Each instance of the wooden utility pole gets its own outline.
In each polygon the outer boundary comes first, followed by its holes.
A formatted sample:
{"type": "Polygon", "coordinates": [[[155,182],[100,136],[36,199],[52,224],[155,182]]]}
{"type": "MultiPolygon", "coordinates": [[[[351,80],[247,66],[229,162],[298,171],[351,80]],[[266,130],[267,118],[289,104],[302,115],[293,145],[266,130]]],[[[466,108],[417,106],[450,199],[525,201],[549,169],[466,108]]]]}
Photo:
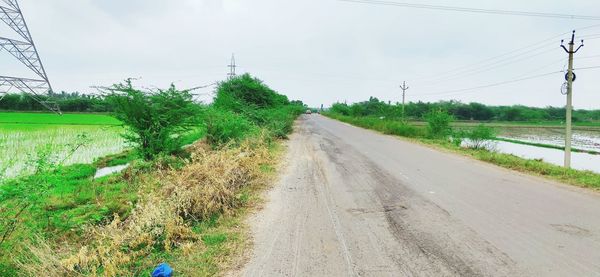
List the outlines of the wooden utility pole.
{"type": "Polygon", "coordinates": [[[403,93],[402,94],[402,119],[405,120],[405,98],[406,92],[409,88],[406,84],[406,82],[403,82],[403,85],[399,87],[402,89],[403,93]]]}
{"type": "Polygon", "coordinates": [[[566,120],[565,149],[564,162],[564,168],[571,168],[571,155],[572,133],[572,103],[573,81],[575,80],[575,76],[573,70],[573,61],[574,55],[583,45],[583,40],[581,41],[581,45],[575,50],[575,31],[573,31],[571,39],[568,49],[564,46],[564,40],[561,41],[561,47],[569,54],[568,63],[568,71],[566,76],[567,82],[567,89],[566,120]]]}

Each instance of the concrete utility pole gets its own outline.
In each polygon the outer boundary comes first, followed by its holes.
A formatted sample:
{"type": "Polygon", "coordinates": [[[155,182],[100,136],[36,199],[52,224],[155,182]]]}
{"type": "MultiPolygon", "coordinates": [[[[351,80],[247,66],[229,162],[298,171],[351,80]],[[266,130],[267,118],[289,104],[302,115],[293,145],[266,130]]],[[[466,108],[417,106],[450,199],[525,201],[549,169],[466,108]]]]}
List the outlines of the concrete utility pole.
{"type": "Polygon", "coordinates": [[[409,88],[406,84],[406,82],[403,82],[403,85],[399,87],[402,89],[403,93],[402,94],[402,117],[404,121],[405,119],[405,98],[406,92],[409,88]]]}
{"type": "Polygon", "coordinates": [[[581,45],[575,50],[575,31],[573,31],[571,39],[568,50],[564,45],[564,40],[561,41],[561,47],[569,54],[568,65],[568,71],[566,76],[567,82],[567,93],[566,116],[566,124],[565,145],[564,168],[570,168],[571,164],[571,154],[572,132],[572,102],[573,82],[575,79],[575,75],[573,71],[573,61],[574,55],[583,45],[583,40],[581,40],[581,45]]]}

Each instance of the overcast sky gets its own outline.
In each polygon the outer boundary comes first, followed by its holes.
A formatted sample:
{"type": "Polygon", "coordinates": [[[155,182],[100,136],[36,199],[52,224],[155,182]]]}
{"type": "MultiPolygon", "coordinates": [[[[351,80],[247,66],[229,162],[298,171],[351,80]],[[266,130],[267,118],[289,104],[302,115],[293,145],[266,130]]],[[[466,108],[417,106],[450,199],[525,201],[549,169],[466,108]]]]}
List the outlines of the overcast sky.
{"type": "MultiPolygon", "coordinates": [[[[478,14],[369,5],[328,0],[170,0],[19,0],[21,6],[47,71],[55,90],[94,92],[90,87],[96,85],[109,85],[129,77],[142,78],[135,83],[145,87],[164,87],[172,83],[183,88],[198,86],[225,79],[231,54],[235,52],[239,73],[248,72],[265,81],[268,85],[293,99],[299,99],[312,106],[343,101],[353,102],[365,100],[370,96],[393,102],[401,100],[400,84],[404,79],[410,83],[406,101],[456,100],[498,105],[564,106],[565,98],[559,91],[565,78],[559,73],[505,85],[472,90],[456,91],[563,70],[568,56],[560,47],[560,38],[569,39],[568,30],[579,29],[578,36],[587,36],[585,45],[576,56],[575,67],[600,66],[600,21],[593,21],[478,14]],[[533,46],[476,66],[471,65],[528,46],[533,46]]],[[[600,0],[506,0],[502,1],[448,0],[425,1],[407,0],[405,2],[497,9],[589,15],[600,15],[600,0]]],[[[578,70],[573,103],[578,108],[600,108],[600,69],[578,70]]],[[[0,75],[27,75],[26,71],[5,52],[0,52],[0,75]]],[[[0,27],[0,36],[15,37],[9,29],[0,27]]]]}

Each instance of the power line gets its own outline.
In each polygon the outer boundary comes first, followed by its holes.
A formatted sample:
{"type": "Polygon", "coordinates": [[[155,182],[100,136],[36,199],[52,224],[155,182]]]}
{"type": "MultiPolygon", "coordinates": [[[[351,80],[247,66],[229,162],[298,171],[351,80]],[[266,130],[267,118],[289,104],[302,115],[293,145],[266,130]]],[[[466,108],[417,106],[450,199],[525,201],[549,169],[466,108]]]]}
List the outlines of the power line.
{"type": "Polygon", "coordinates": [[[377,5],[396,6],[401,7],[422,9],[439,10],[459,12],[505,15],[523,16],[532,17],[558,18],[565,19],[595,20],[600,20],[600,16],[573,15],[573,14],[546,13],[540,12],[518,11],[508,10],[492,9],[470,8],[466,7],[448,6],[437,5],[419,4],[388,1],[370,0],[339,0],[337,1],[347,2],[377,5]]]}
{"type": "Polygon", "coordinates": [[[562,73],[562,71],[554,71],[556,72],[551,72],[522,78],[506,81],[496,83],[469,88],[459,89],[444,91],[435,93],[419,94],[418,96],[442,95],[458,95],[462,93],[456,93],[458,92],[462,92],[475,90],[479,89],[492,87],[524,81],[543,77],[559,73],[562,73]]]}
{"type": "Polygon", "coordinates": [[[591,29],[595,28],[600,27],[600,24],[596,24],[592,25],[578,28],[575,28],[580,31],[583,30],[591,29]]]}
{"type": "MultiPolygon", "coordinates": [[[[531,44],[527,46],[515,49],[499,55],[476,62],[472,64],[461,66],[456,68],[431,75],[427,75],[411,79],[411,81],[426,80],[436,80],[442,76],[450,74],[450,75],[454,75],[458,71],[470,70],[471,67],[478,68],[485,67],[487,63],[497,63],[506,60],[510,59],[515,56],[511,54],[521,55],[524,53],[516,54],[522,51],[527,50],[526,52],[531,52],[537,49],[548,47],[549,45],[530,50],[526,49],[532,48],[550,41],[552,41],[565,35],[570,34],[571,30],[539,41],[531,44]],[[505,59],[500,59],[505,57],[505,59]]],[[[594,24],[577,28],[575,29],[580,30],[585,30],[592,29],[600,27],[600,24],[594,24]]],[[[592,36],[597,34],[591,34],[587,36],[592,36]]]]}
{"type": "Polygon", "coordinates": [[[574,58],[577,60],[588,59],[593,58],[600,57],[600,55],[593,55],[589,56],[586,56],[574,58]]]}
{"type": "Polygon", "coordinates": [[[537,50],[546,48],[550,46],[550,44],[532,49],[529,49],[550,41],[565,35],[570,32],[565,32],[526,46],[489,58],[474,63],[469,65],[459,67],[433,75],[412,79],[412,81],[421,80],[435,80],[439,78],[436,76],[442,76],[450,74],[451,76],[455,75],[457,71],[469,71],[475,69],[482,68],[494,64],[500,63],[504,61],[509,60],[527,53],[533,52],[537,50]],[[435,76],[437,78],[430,78],[435,76]],[[528,51],[521,52],[525,50],[528,51]]]}
{"type": "Polygon", "coordinates": [[[531,70],[529,70],[526,72],[522,74],[529,74],[540,71],[554,65],[559,64],[564,62],[564,59],[562,58],[554,60],[550,63],[544,64],[543,66],[537,67],[538,68],[531,70]]]}
{"type": "Polygon", "coordinates": [[[594,34],[589,34],[582,36],[579,37],[581,38],[586,38],[591,37],[600,36],[600,33],[596,33],[594,34]]]}
{"type": "Polygon", "coordinates": [[[586,67],[576,68],[573,70],[585,70],[592,69],[596,69],[600,68],[600,66],[592,66],[590,67],[586,67]]]}
{"type": "MultiPolygon", "coordinates": [[[[499,86],[528,80],[535,79],[555,74],[560,73],[564,73],[564,71],[560,70],[562,71],[557,71],[536,75],[501,82],[485,85],[474,87],[461,89],[451,90],[434,93],[418,94],[418,96],[442,95],[446,95],[450,96],[464,94],[456,92],[462,92],[475,90],[479,89],[499,86]]],[[[586,70],[593,69],[600,69],[600,65],[599,66],[595,66],[576,68],[572,70],[576,71],[586,70]]]]}
{"type": "Polygon", "coordinates": [[[495,62],[471,69],[467,70],[460,71],[442,78],[433,79],[429,82],[427,86],[437,84],[454,80],[466,78],[470,76],[486,72],[502,67],[516,63],[522,62],[545,54],[557,50],[553,48],[522,58],[521,57],[541,49],[547,48],[549,47],[541,47],[512,56],[495,62]]]}
{"type": "Polygon", "coordinates": [[[192,88],[185,90],[188,91],[192,91],[200,89],[208,88],[209,87],[218,85],[218,82],[214,82],[209,84],[193,87],[192,88]]]}
{"type": "Polygon", "coordinates": [[[598,36],[590,37],[586,37],[585,39],[586,41],[600,39],[600,35],[598,36]]]}

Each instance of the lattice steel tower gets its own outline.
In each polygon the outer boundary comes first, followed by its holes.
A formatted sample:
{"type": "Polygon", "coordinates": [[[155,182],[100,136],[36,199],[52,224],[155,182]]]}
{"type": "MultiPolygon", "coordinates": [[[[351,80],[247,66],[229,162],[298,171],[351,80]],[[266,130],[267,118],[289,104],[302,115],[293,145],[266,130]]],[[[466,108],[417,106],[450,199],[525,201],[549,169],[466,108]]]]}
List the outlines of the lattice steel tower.
{"type": "Polygon", "coordinates": [[[228,73],[228,79],[231,79],[236,77],[236,70],[237,66],[235,60],[235,56],[236,55],[232,54],[230,65],[227,66],[230,68],[230,73],[228,73]]]}
{"type": "Polygon", "coordinates": [[[19,40],[7,38],[0,36],[0,53],[5,50],[31,70],[36,75],[35,79],[31,78],[27,78],[4,76],[0,73],[0,100],[4,97],[6,93],[16,91],[27,94],[43,106],[52,111],[60,114],[60,110],[58,106],[55,102],[47,101],[42,96],[52,92],[52,88],[41,60],[20,8],[16,0],[0,0],[0,20],[16,32],[20,36],[19,40]]]}

